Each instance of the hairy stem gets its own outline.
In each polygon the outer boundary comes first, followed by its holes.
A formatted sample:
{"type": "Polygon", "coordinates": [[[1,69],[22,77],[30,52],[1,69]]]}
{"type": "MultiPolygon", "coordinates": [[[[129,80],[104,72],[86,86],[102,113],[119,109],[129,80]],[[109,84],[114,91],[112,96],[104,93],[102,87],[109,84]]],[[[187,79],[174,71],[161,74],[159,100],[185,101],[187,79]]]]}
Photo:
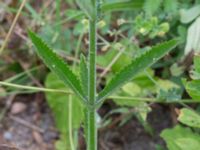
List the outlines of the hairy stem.
{"type": "Polygon", "coordinates": [[[87,128],[87,141],[86,139],[87,143],[87,150],[97,150],[97,134],[96,119],[96,112],[95,110],[91,111],[89,111],[91,110],[87,111],[87,123],[88,121],[87,128]]]}
{"type": "Polygon", "coordinates": [[[96,109],[92,106],[95,106],[96,100],[96,59],[97,41],[96,21],[97,11],[96,0],[94,0],[93,3],[94,7],[95,5],[94,18],[90,20],[89,29],[89,36],[90,40],[89,51],[89,92],[88,90],[89,104],[93,107],[90,109],[88,109],[86,114],[87,116],[87,130],[86,134],[87,140],[86,138],[87,144],[87,150],[97,150],[97,134],[96,115],[96,109]]]}
{"type": "Polygon", "coordinates": [[[95,21],[91,21],[90,24],[90,42],[89,59],[89,94],[88,92],[89,96],[89,102],[92,106],[95,102],[96,88],[96,23],[95,21]]]}

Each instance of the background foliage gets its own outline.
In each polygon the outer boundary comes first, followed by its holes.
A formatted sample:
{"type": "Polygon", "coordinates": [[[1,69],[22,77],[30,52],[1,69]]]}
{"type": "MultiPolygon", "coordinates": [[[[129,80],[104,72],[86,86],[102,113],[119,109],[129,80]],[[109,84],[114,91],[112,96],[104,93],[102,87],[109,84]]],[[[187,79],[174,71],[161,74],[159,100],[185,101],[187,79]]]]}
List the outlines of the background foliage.
{"type": "MultiPolygon", "coordinates": [[[[105,86],[114,76],[137,57],[142,56],[139,64],[135,64],[134,69],[141,68],[141,64],[154,62],[153,58],[158,56],[152,55],[151,60],[145,59],[145,54],[152,50],[152,45],[178,37],[181,42],[178,47],[171,52],[152,66],[144,70],[110,96],[108,100],[112,100],[117,106],[114,110],[110,110],[110,114],[130,114],[122,120],[120,125],[122,126],[135,116],[149,133],[153,135],[153,131],[147,121],[147,116],[152,109],[150,103],[163,103],[175,106],[175,108],[179,110],[177,114],[177,123],[173,128],[163,130],[161,136],[165,141],[169,150],[187,150],[185,149],[197,150],[199,146],[199,126],[200,76],[199,62],[200,40],[200,0],[161,0],[102,0],[101,14],[98,24],[98,53],[97,62],[98,70],[97,91],[102,90],[105,86]],[[186,101],[190,103],[195,103],[189,105],[186,101]],[[130,111],[135,108],[134,112],[130,111]]],[[[49,89],[56,89],[70,91],[69,88],[64,86],[49,70],[42,66],[42,62],[38,58],[27,36],[25,29],[29,28],[33,29],[53,48],[56,55],[49,58],[50,68],[54,68],[56,56],[59,55],[69,63],[71,68],[75,61],[75,69],[70,69],[65,73],[72,77],[75,81],[67,81],[67,85],[70,82],[72,86],[83,79],[77,77],[80,73],[78,66],[80,59],[80,54],[87,55],[88,41],[87,30],[88,32],[88,22],[87,17],[94,17],[90,15],[93,10],[87,3],[87,1],[58,0],[49,5],[49,9],[45,9],[45,2],[42,2],[40,7],[34,5],[34,1],[28,1],[25,6],[21,14],[21,18],[29,20],[22,26],[20,39],[22,44],[8,43],[8,45],[1,55],[0,66],[0,81],[23,85],[36,86],[41,85],[49,89]],[[6,58],[11,56],[11,60],[6,58]],[[28,67],[23,67],[25,63],[28,67]],[[36,12],[38,8],[40,13],[36,12]],[[34,79],[40,83],[37,84],[34,79]],[[54,8],[52,12],[50,8],[54,8]]],[[[69,128],[67,123],[69,118],[68,103],[69,95],[62,93],[52,93],[46,92],[45,97],[52,112],[58,129],[61,133],[61,139],[57,143],[57,149],[60,150],[63,145],[68,145],[69,128]]],[[[78,134],[79,127],[83,127],[84,109],[83,104],[79,102],[78,97],[72,96],[73,135],[78,134]]],[[[0,95],[4,97],[14,93],[20,94],[38,92],[38,90],[24,89],[3,86],[0,90],[0,95]]],[[[11,14],[17,11],[20,1],[13,5],[9,5],[4,2],[0,2],[1,6],[6,13],[11,14]]],[[[109,114],[104,116],[99,116],[99,129],[108,126],[112,121],[112,115],[109,114]]],[[[8,27],[4,29],[1,25],[0,45],[2,45],[8,27]]],[[[76,90],[80,98],[84,93],[81,83],[76,90]]],[[[127,75],[134,75],[129,72],[132,68],[127,68],[127,75]]],[[[17,41],[18,37],[12,37],[10,41],[17,41]]],[[[114,85],[111,80],[110,86],[114,85]]],[[[100,93],[100,98],[104,97],[100,93]]],[[[15,34],[19,35],[16,30],[15,34]]],[[[77,142],[77,138],[73,140],[77,142]]],[[[64,75],[60,78],[65,78],[64,75]]],[[[0,14],[0,21],[2,22],[0,14]]],[[[162,53],[166,52],[161,50],[162,53]]]]}

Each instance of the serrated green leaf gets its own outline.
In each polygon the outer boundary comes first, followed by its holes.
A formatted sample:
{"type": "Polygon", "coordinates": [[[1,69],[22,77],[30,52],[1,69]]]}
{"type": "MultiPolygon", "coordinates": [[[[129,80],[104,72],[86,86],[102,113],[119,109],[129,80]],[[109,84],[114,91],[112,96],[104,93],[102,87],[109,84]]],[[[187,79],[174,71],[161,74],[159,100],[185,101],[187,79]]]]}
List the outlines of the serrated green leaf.
{"type": "Polygon", "coordinates": [[[118,2],[109,2],[102,5],[102,11],[106,12],[113,11],[119,11],[130,10],[141,9],[144,3],[144,0],[136,0],[132,1],[134,0],[128,0],[130,1],[118,2]]]}
{"type": "Polygon", "coordinates": [[[88,77],[89,79],[88,74],[88,69],[86,59],[83,54],[82,56],[81,54],[80,65],[80,74],[81,84],[85,95],[89,94],[88,93],[88,88],[89,90],[88,85],[88,77]]]}
{"type": "Polygon", "coordinates": [[[179,114],[178,120],[182,123],[188,126],[193,127],[200,128],[200,115],[197,113],[189,109],[185,108],[183,108],[182,110],[181,108],[180,116],[179,114]]]}
{"type": "Polygon", "coordinates": [[[38,54],[42,59],[44,62],[48,67],[53,72],[68,86],[83,100],[85,100],[85,98],[80,82],[76,76],[71,70],[67,64],[59,57],[58,57],[56,53],[54,53],[52,49],[49,47],[47,45],[43,40],[34,33],[30,31],[29,32],[29,36],[31,39],[36,48],[36,50],[38,54]]]}
{"type": "Polygon", "coordinates": [[[129,81],[136,75],[140,72],[149,67],[157,61],[171,50],[178,44],[178,40],[176,39],[169,41],[158,45],[154,47],[148,51],[146,53],[142,54],[135,59],[127,66],[118,73],[108,84],[99,94],[97,99],[100,101],[108,96],[115,90],[120,87],[128,81],[129,81]]]}

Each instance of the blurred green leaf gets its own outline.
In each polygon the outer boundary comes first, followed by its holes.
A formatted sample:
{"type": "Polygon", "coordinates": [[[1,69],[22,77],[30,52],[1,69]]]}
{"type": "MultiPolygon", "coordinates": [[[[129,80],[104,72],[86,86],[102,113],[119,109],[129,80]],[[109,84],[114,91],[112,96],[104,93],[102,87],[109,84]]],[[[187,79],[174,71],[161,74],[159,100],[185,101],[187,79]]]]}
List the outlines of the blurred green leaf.
{"type": "Polygon", "coordinates": [[[170,68],[170,72],[172,76],[179,76],[184,73],[184,67],[182,66],[180,66],[176,63],[172,64],[172,66],[170,68]]]}
{"type": "Polygon", "coordinates": [[[69,137],[60,136],[62,137],[57,141],[55,143],[55,149],[58,150],[71,150],[69,143],[69,142],[65,139],[69,137]]]}
{"type": "Polygon", "coordinates": [[[151,16],[155,14],[153,13],[156,13],[160,7],[162,2],[162,0],[146,0],[144,4],[144,10],[146,14],[146,15],[151,16]]]}
{"type": "Polygon", "coordinates": [[[180,25],[176,28],[178,29],[178,34],[181,41],[181,43],[185,43],[187,36],[187,27],[183,26],[184,25],[180,25]]]}
{"type": "Polygon", "coordinates": [[[175,83],[169,80],[167,80],[159,79],[157,82],[159,86],[156,88],[161,89],[166,90],[166,91],[171,89],[174,88],[179,88],[179,86],[175,83]]]}
{"type": "Polygon", "coordinates": [[[78,21],[83,17],[83,12],[80,10],[72,9],[68,9],[68,11],[67,9],[65,13],[68,18],[68,21],[70,19],[74,19],[78,21]]]}
{"type": "Polygon", "coordinates": [[[136,96],[141,93],[141,88],[136,84],[132,82],[128,82],[130,83],[125,84],[122,88],[123,91],[131,96],[136,96]]]}
{"type": "Polygon", "coordinates": [[[199,143],[200,139],[190,138],[181,138],[177,140],[176,143],[181,149],[182,150],[197,150],[200,146],[200,141],[199,143]]]}
{"type": "Polygon", "coordinates": [[[157,86],[157,98],[161,100],[170,101],[176,101],[181,99],[181,92],[180,88],[181,89],[178,85],[173,82],[169,80],[161,80],[161,79],[157,81],[157,84],[160,86],[157,86]]]}
{"type": "Polygon", "coordinates": [[[189,23],[199,16],[200,14],[200,5],[195,5],[195,6],[187,10],[184,9],[180,10],[180,21],[183,23],[189,23]]]}
{"type": "Polygon", "coordinates": [[[137,75],[135,77],[133,80],[133,82],[140,86],[141,89],[144,95],[143,95],[144,97],[148,95],[149,94],[145,95],[146,92],[144,91],[148,90],[148,92],[152,92],[154,93],[156,92],[155,85],[149,77],[153,78],[154,80],[154,70],[150,68],[148,69],[146,69],[145,72],[141,72],[137,75]],[[143,88],[144,86],[145,88],[145,89],[143,88]],[[147,75],[148,72],[148,77],[147,75]]]}
{"type": "Polygon", "coordinates": [[[165,12],[169,14],[170,14],[174,13],[178,11],[178,4],[179,4],[178,0],[164,0],[164,4],[163,4],[165,12]]]}
{"type": "MultiPolygon", "coordinates": [[[[59,147],[63,147],[60,145],[65,145],[65,148],[70,147],[69,142],[69,108],[69,96],[65,94],[57,93],[48,93],[48,92],[44,95],[46,95],[47,101],[53,113],[55,120],[56,125],[58,129],[61,133],[61,137],[64,137],[56,144],[58,148],[59,147]]],[[[80,126],[83,120],[84,116],[84,111],[83,113],[84,106],[82,105],[77,97],[73,95],[72,98],[72,113],[71,111],[72,117],[72,125],[73,129],[78,129],[80,126]]],[[[66,88],[66,87],[61,80],[58,79],[53,73],[49,73],[46,78],[45,83],[45,87],[47,88],[60,89],[64,90],[69,91],[69,88],[66,88]]],[[[58,150],[63,150],[61,149],[60,149],[58,150]]]]}
{"type": "Polygon", "coordinates": [[[195,71],[198,73],[200,73],[200,55],[195,55],[194,58],[194,63],[195,71]]]}
{"type": "Polygon", "coordinates": [[[126,45],[126,47],[127,49],[123,52],[121,54],[118,58],[116,62],[112,65],[111,69],[113,73],[119,72],[121,69],[130,63],[131,63],[132,58],[131,57],[132,53],[136,50],[135,46],[129,46],[126,40],[125,40],[118,43],[114,43],[107,51],[104,55],[99,55],[97,58],[97,64],[101,65],[99,66],[107,67],[120,52],[123,47],[122,45],[126,45]],[[117,47],[119,46],[120,48],[117,47]]]}
{"type": "Polygon", "coordinates": [[[95,17],[94,14],[95,16],[95,11],[94,10],[95,6],[93,6],[92,0],[76,0],[76,2],[77,4],[86,15],[89,19],[91,19],[95,17]]]}
{"type": "Polygon", "coordinates": [[[194,81],[186,82],[185,85],[186,91],[187,91],[189,95],[194,99],[192,100],[200,101],[200,80],[192,80],[194,81]]]}
{"type": "MultiPolygon", "coordinates": [[[[137,95],[141,94],[141,88],[136,84],[132,82],[130,82],[126,84],[121,88],[121,90],[116,93],[116,95],[124,97],[122,96],[139,96],[137,95]]],[[[121,99],[113,99],[113,100],[117,105],[122,106],[126,106],[130,107],[137,106],[141,104],[142,103],[138,101],[128,100],[124,100],[123,98],[121,99]]]]}
{"type": "MultiPolygon", "coordinates": [[[[67,121],[68,115],[68,95],[59,93],[48,93],[44,94],[46,95],[48,103],[53,112],[55,116],[56,123],[59,129],[64,132],[68,131],[68,123],[67,125],[68,119],[67,121]]],[[[83,118],[83,105],[79,102],[78,97],[77,97],[73,95],[72,103],[72,107],[73,121],[72,120],[73,128],[75,129],[79,128],[83,118]]],[[[69,91],[69,88],[66,88],[66,87],[61,80],[59,80],[55,74],[51,73],[49,73],[46,78],[45,85],[46,88],[56,89],[60,89],[64,90],[69,91]]]]}
{"type": "Polygon", "coordinates": [[[144,0],[128,0],[130,1],[118,2],[111,2],[103,3],[102,7],[102,11],[108,12],[111,11],[119,11],[130,10],[141,9],[144,3],[144,0]]]}
{"type": "Polygon", "coordinates": [[[167,90],[168,91],[161,89],[160,88],[158,95],[157,94],[157,99],[164,100],[167,102],[174,101],[176,101],[181,100],[181,96],[179,90],[175,88],[174,88],[167,90]]]}
{"type": "Polygon", "coordinates": [[[67,29],[61,32],[57,32],[56,27],[57,26],[48,25],[44,25],[46,26],[41,27],[39,34],[40,37],[47,43],[48,43],[49,46],[54,48],[55,50],[59,49],[57,50],[65,50],[66,53],[70,53],[70,52],[73,48],[75,43],[77,42],[72,42],[69,40],[71,40],[72,36],[72,31],[69,29],[67,29]],[[68,42],[68,43],[67,45],[66,42],[68,42]],[[70,41],[71,42],[69,42],[67,41],[70,41]]]}
{"type": "Polygon", "coordinates": [[[171,150],[198,150],[200,146],[200,136],[197,134],[193,132],[189,128],[185,128],[180,126],[176,126],[175,128],[171,129],[166,129],[161,133],[161,137],[166,141],[168,149],[171,150]]]}
{"type": "MultiPolygon", "coordinates": [[[[195,20],[196,21],[192,23],[188,30],[187,41],[185,48],[185,55],[189,54],[191,51],[200,52],[200,17],[199,17],[195,20]]],[[[200,11],[200,8],[199,9],[200,11]]]]}
{"type": "Polygon", "coordinates": [[[200,115],[197,113],[189,109],[185,108],[183,108],[182,110],[181,108],[180,116],[179,114],[178,120],[182,123],[190,127],[200,128],[200,115]]]}

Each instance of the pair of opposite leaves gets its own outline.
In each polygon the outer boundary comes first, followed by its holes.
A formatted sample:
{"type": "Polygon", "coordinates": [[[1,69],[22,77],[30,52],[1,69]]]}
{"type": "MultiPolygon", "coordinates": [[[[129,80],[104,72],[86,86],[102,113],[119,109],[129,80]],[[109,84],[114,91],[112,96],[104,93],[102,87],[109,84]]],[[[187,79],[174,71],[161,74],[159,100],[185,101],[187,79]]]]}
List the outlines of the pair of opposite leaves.
{"type": "MultiPolygon", "coordinates": [[[[87,64],[84,58],[85,57],[81,57],[81,61],[80,66],[81,69],[80,74],[83,77],[80,77],[80,81],[77,76],[73,73],[68,65],[59,57],[57,55],[41,38],[34,33],[30,31],[29,32],[29,36],[31,39],[36,48],[37,53],[48,67],[53,72],[63,81],[65,85],[69,86],[74,92],[80,98],[84,104],[88,105],[87,93],[88,87],[88,76],[86,79],[87,73],[87,64]]],[[[112,79],[100,93],[98,94],[96,102],[97,104],[100,103],[109,96],[117,89],[129,81],[136,75],[140,72],[149,67],[161,58],[166,54],[176,47],[179,42],[179,40],[178,39],[174,39],[160,44],[153,47],[149,50],[136,58],[128,65],[124,68],[112,78],[112,79]]]]}

